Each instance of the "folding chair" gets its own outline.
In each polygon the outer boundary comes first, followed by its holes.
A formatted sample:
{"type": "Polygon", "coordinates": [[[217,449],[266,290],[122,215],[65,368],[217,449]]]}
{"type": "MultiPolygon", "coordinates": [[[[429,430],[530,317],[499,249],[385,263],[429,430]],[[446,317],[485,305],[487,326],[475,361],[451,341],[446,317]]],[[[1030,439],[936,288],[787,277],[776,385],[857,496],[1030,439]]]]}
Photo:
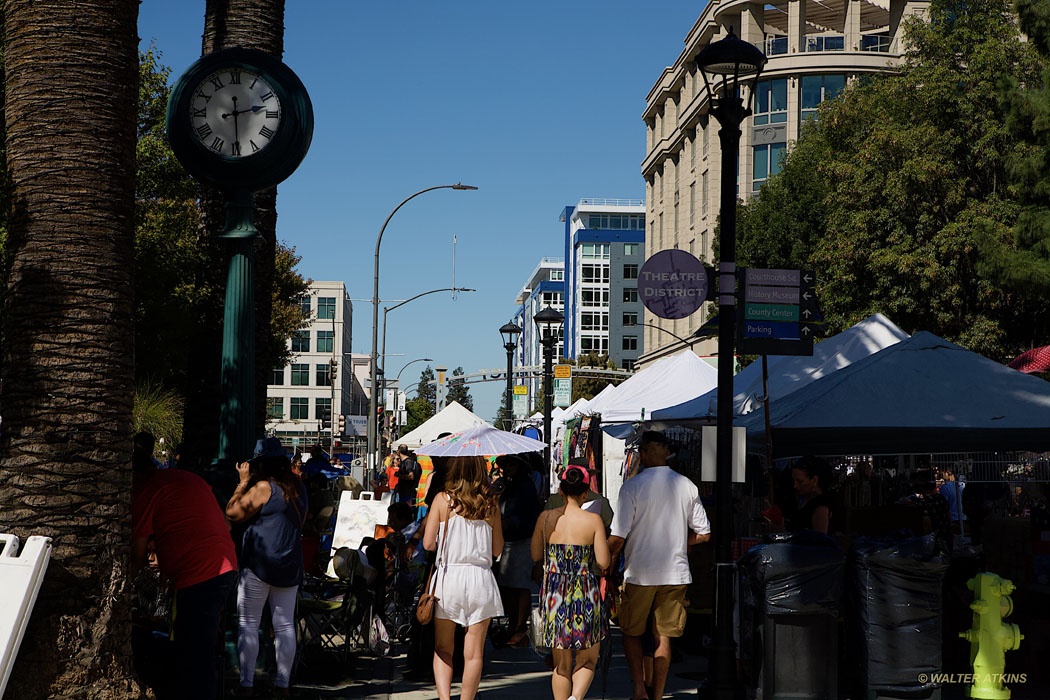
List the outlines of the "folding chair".
{"type": "Polygon", "coordinates": [[[351,651],[367,644],[368,624],[371,618],[371,601],[366,586],[378,573],[363,562],[359,553],[348,548],[341,548],[334,557],[337,578],[308,576],[300,590],[296,611],[297,643],[295,667],[296,673],[310,667],[314,656],[334,660],[338,668],[345,668],[349,663],[351,651]]]}

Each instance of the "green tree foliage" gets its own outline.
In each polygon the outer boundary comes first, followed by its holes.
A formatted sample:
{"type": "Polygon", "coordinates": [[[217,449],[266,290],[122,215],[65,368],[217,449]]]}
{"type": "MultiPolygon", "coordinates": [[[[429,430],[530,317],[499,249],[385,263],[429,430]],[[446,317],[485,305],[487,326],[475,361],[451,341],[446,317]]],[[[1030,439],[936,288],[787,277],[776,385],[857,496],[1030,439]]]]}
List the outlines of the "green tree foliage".
{"type": "MultiPolygon", "coordinates": [[[[581,398],[592,399],[609,385],[617,383],[621,380],[610,377],[592,376],[573,373],[571,402],[575,402],[581,398]]],[[[579,368],[586,367],[600,369],[619,369],[608,354],[600,354],[595,352],[583,353],[574,360],[562,359],[562,364],[567,363],[579,368]]]]}
{"type": "Polygon", "coordinates": [[[469,392],[469,388],[462,379],[455,379],[465,374],[463,367],[458,367],[453,370],[451,380],[450,378],[447,394],[447,404],[456,401],[469,410],[473,411],[473,399],[469,392]]]}
{"type": "Polygon", "coordinates": [[[981,251],[985,253],[981,271],[1012,289],[1022,291],[1034,291],[1044,296],[1050,291],[1050,200],[1047,195],[1050,190],[1050,8],[1046,2],[1034,0],[1015,0],[1020,28],[1042,60],[1038,75],[1027,72],[1003,75],[1000,81],[1002,105],[1007,114],[1006,129],[1027,146],[1014,153],[1009,163],[1009,177],[1019,199],[1020,210],[1012,231],[1012,246],[996,246],[991,231],[981,251]]]}
{"type": "Polygon", "coordinates": [[[758,198],[740,208],[738,261],[745,266],[814,268],[818,274],[818,298],[832,334],[880,311],[907,331],[928,330],[987,356],[1004,360],[1047,331],[1049,319],[1033,295],[1011,290],[981,274],[982,251],[1006,250],[1011,246],[1009,224],[1018,213],[1018,201],[1007,184],[1007,163],[1025,147],[1006,127],[1005,111],[995,98],[997,81],[1002,75],[1036,76],[1039,59],[1032,48],[1020,40],[1004,0],[978,0],[966,3],[932,0],[927,21],[915,16],[907,20],[908,49],[899,73],[852,83],[840,97],[821,106],[817,123],[806,124],[781,173],[770,179],[758,198]]]}
{"type": "Polygon", "coordinates": [[[435,379],[435,373],[431,366],[427,365],[421,372],[418,386],[417,397],[428,402],[432,405],[436,405],[436,385],[433,383],[435,379]]]}
{"type": "MultiPolygon", "coordinates": [[[[171,70],[160,63],[160,53],[154,46],[141,54],[137,155],[135,274],[136,278],[136,374],[140,382],[157,382],[182,393],[189,370],[189,344],[202,323],[217,327],[222,321],[221,301],[226,272],[226,251],[221,240],[205,232],[200,225],[199,188],[174,157],[166,137],[165,118],[171,70]]],[[[260,355],[273,358],[273,366],[282,366],[289,361],[288,337],[307,322],[296,299],[307,291],[308,282],[294,269],[300,260],[294,249],[277,244],[270,340],[267,348],[260,348],[260,355]]]]}

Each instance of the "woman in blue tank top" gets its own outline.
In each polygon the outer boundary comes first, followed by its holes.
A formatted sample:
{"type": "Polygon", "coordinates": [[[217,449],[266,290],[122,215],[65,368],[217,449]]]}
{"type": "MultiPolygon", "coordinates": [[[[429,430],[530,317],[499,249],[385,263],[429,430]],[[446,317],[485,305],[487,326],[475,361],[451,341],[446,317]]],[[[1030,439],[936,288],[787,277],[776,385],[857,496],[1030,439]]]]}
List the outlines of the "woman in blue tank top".
{"type": "Polygon", "coordinates": [[[292,470],[290,461],[276,438],[267,438],[256,458],[238,465],[240,482],[226,508],[227,517],[234,523],[248,522],[248,526],[243,535],[237,603],[239,620],[238,651],[240,670],[240,696],[251,697],[254,693],[254,673],[259,647],[259,628],[263,607],[269,601],[275,636],[277,671],[275,685],[280,696],[287,697],[295,646],[294,614],[297,590],[303,576],[303,562],[301,542],[302,528],[307,509],[305,490],[292,470]]]}

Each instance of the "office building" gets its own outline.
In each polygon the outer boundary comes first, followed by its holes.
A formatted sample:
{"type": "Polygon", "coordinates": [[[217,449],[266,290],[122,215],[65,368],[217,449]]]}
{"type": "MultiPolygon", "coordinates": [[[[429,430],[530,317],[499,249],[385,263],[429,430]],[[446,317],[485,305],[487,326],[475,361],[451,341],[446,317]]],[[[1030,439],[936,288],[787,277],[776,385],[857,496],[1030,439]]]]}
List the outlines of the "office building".
{"type": "MultiPolygon", "coordinates": [[[[646,155],[641,168],[646,182],[647,220],[646,257],[668,248],[685,249],[707,263],[713,263],[713,240],[719,208],[721,163],[717,121],[708,117],[710,101],[694,59],[705,46],[726,36],[730,27],[740,38],[761,48],[768,58],[752,99],[753,115],[742,123],[737,180],[738,197],[745,200],[757,195],[764,181],[779,171],[781,159],[798,137],[801,123],[814,117],[821,102],[836,97],[849,81],[891,70],[901,61],[904,18],[924,11],[929,3],[904,0],[775,0],[761,3],[710,2],[685,37],[685,45],[673,65],[664,70],[649,93],[643,119],[646,126],[646,155]]],[[[685,347],[675,336],[686,338],[707,320],[707,304],[687,319],[668,320],[646,313],[645,322],[659,328],[645,328],[645,351],[637,362],[642,366],[685,347]]],[[[693,347],[701,355],[715,352],[713,339],[693,347]]]]}
{"type": "Polygon", "coordinates": [[[305,448],[319,443],[327,449],[331,441],[330,419],[342,415],[349,416],[354,409],[355,397],[351,355],[352,306],[343,282],[311,282],[307,294],[300,298],[302,310],[309,320],[305,328],[295,332],[289,342],[292,359],[288,365],[274,369],[271,381],[267,388],[267,432],[281,438],[284,445],[305,448]]]}
{"type": "MultiPolygon", "coordinates": [[[[565,287],[563,258],[545,257],[540,260],[516,298],[516,313],[512,321],[522,329],[514,362],[515,367],[543,366],[543,350],[540,340],[540,334],[533,319],[537,313],[548,306],[564,314],[564,297],[565,287]]],[[[530,407],[542,386],[542,379],[536,376],[524,377],[515,377],[515,384],[523,384],[529,387],[529,404],[530,407]]],[[[563,354],[564,325],[559,333],[554,352],[555,363],[563,354]]]]}
{"type": "Polygon", "coordinates": [[[632,370],[644,347],[642,316],[643,307],[638,296],[638,272],[644,261],[646,203],[638,199],[584,198],[574,206],[565,207],[560,217],[564,227],[565,267],[565,357],[576,358],[588,353],[608,354],[617,367],[632,370]]]}

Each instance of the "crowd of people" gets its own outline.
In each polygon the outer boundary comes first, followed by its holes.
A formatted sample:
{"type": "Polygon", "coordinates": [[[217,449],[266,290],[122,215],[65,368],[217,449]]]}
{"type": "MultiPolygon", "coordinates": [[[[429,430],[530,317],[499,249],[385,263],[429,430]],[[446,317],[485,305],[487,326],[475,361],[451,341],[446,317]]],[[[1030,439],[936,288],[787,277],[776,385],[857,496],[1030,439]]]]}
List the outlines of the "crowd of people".
{"type": "MultiPolygon", "coordinates": [[[[419,499],[422,470],[412,451],[399,447],[387,467],[392,497],[385,532],[366,551],[368,562],[385,572],[393,558],[417,565],[413,580],[436,597],[432,625],[412,620],[408,653],[409,674],[418,681],[432,677],[438,699],[450,699],[454,674],[463,674],[459,697],[470,700],[479,692],[486,641],[498,647],[534,646],[546,653],[554,700],[582,700],[592,683],[602,643],[609,643],[610,617],[616,617],[633,686],[632,700],[663,698],[673,639],[685,633],[688,586],[692,583],[688,549],[709,539],[712,530],[695,484],[668,466],[670,448],[663,433],[648,430],[637,444],[642,469],[620,488],[615,512],[606,498],[592,490],[594,475],[583,462],[572,462],[561,474],[555,493],[545,493],[539,455],[504,455],[491,464],[485,457],[434,458],[425,494],[419,499]],[[539,605],[532,609],[534,583],[540,587],[539,605]],[[488,639],[493,619],[506,620],[488,639]]],[[[160,697],[207,697],[216,686],[216,640],[225,607],[235,599],[240,696],[253,696],[263,608],[269,608],[276,659],[275,691],[287,696],[295,652],[296,595],[304,574],[304,531],[312,520],[307,485],[325,475],[318,459],[309,469],[289,457],[277,438],[261,440],[252,459],[237,465],[237,486],[223,508],[205,479],[189,471],[162,468],[153,459],[149,435],[139,435],[134,456],[133,563],[143,634],[137,637],[136,659],[161,659],[161,665],[142,663],[139,670],[160,697]],[[167,651],[151,654],[149,646],[164,637],[167,651]],[[170,635],[161,634],[165,618],[171,618],[170,635]],[[170,587],[171,605],[161,602],[170,587]]],[[[799,507],[779,524],[782,529],[827,531],[834,509],[825,491],[829,476],[825,463],[806,457],[790,471],[799,507]]],[[[951,526],[949,501],[930,483],[916,481],[916,497],[929,509],[932,527],[947,534],[951,526]]],[[[402,583],[381,575],[375,583],[375,600],[387,601],[386,587],[402,583]]]]}
{"type": "Polygon", "coordinates": [[[130,573],[136,586],[138,629],[146,632],[134,635],[136,668],[158,698],[214,698],[218,687],[217,641],[224,613],[235,587],[238,622],[237,646],[240,671],[239,697],[252,697],[260,637],[259,630],[263,607],[269,605],[275,639],[277,670],[274,686],[278,696],[288,697],[296,641],[294,618],[297,591],[303,575],[302,531],[307,511],[306,489],[278,439],[261,439],[251,460],[237,464],[238,484],[223,509],[208,482],[192,471],[162,467],[152,459],[153,437],[143,432],[134,438],[132,507],[133,537],[130,573]],[[171,604],[166,606],[160,602],[171,588],[171,604]]]}

